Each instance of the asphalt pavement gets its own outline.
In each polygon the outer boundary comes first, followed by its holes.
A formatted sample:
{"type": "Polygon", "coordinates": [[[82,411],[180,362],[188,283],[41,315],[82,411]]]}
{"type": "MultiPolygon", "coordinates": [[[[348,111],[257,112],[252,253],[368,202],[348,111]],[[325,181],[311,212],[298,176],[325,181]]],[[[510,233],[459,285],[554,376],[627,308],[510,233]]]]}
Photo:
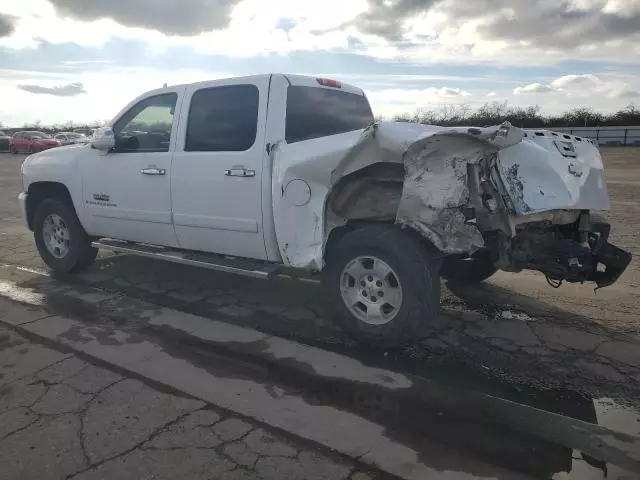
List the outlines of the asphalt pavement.
{"type": "Polygon", "coordinates": [[[640,343],[637,330],[608,328],[600,322],[541,308],[492,283],[464,291],[444,284],[445,302],[429,339],[403,350],[381,351],[358,345],[345,335],[326,310],[317,285],[284,279],[265,282],[132,257],[102,254],[90,271],[73,277],[51,277],[36,254],[31,233],[23,227],[15,198],[20,189],[19,156],[0,155],[0,312],[4,348],[0,352],[0,385],[44,385],[52,403],[62,406],[52,414],[40,411],[38,394],[14,405],[0,395],[0,408],[10,432],[0,445],[14,467],[9,478],[129,478],[200,478],[269,478],[269,469],[258,469],[259,454],[237,440],[224,441],[213,428],[229,417],[266,432],[297,452],[293,455],[276,455],[260,463],[282,472],[278,478],[415,478],[604,478],[635,478],[640,452],[640,343]],[[49,385],[34,372],[79,361],[85,367],[49,385]],[[164,455],[148,445],[160,434],[183,421],[177,443],[163,444],[164,455]],[[86,414],[97,401],[121,403],[89,418],[86,414]],[[77,436],[91,420],[99,446],[77,436]],[[226,451],[232,443],[256,461],[238,461],[226,451]],[[140,417],[142,409],[150,417],[123,430],[121,416],[140,417]],[[62,439],[53,450],[43,444],[41,433],[62,439]],[[48,467],[59,457],[67,459],[62,472],[48,467]],[[91,383],[103,377],[116,383],[93,387],[91,383]],[[138,387],[147,401],[136,402],[138,387]],[[42,454],[29,456],[31,445],[42,454]],[[112,424],[117,436],[109,438],[112,424]],[[80,375],[88,370],[100,375],[80,375]]]}

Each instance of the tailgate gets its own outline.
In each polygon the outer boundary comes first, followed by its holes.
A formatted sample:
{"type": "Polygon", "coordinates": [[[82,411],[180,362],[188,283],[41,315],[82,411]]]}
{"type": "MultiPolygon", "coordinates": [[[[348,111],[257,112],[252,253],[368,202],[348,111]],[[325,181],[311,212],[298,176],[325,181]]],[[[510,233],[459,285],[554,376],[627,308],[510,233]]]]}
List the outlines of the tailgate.
{"type": "Polygon", "coordinates": [[[526,135],[522,142],[499,151],[498,156],[498,167],[500,178],[512,203],[516,216],[543,211],[563,209],[609,210],[609,198],[605,180],[603,162],[597,146],[583,138],[561,133],[542,130],[526,130],[526,135]]]}

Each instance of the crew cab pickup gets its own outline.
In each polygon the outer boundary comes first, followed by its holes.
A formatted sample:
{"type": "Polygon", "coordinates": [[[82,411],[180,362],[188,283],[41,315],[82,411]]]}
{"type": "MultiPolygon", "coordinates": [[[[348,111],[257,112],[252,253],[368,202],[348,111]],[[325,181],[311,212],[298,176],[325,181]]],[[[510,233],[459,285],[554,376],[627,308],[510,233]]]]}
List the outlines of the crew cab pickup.
{"type": "Polygon", "coordinates": [[[75,272],[93,263],[99,248],[263,278],[290,271],[321,276],[327,295],[346,328],[364,342],[395,345],[420,338],[439,311],[440,277],[456,282],[481,282],[499,269],[516,272],[529,268],[543,273],[554,287],[563,282],[595,282],[598,288],[612,284],[628,266],[632,256],[608,242],[610,226],[593,211],[607,210],[610,205],[598,146],[587,139],[548,131],[527,131],[505,124],[483,128],[461,127],[450,128],[395,122],[376,122],[363,90],[331,79],[279,74],[269,74],[167,87],[145,93],[125,107],[108,127],[97,129],[88,145],[65,146],[28,156],[22,166],[24,192],[18,195],[24,217],[45,263],[56,272],[75,272]]]}

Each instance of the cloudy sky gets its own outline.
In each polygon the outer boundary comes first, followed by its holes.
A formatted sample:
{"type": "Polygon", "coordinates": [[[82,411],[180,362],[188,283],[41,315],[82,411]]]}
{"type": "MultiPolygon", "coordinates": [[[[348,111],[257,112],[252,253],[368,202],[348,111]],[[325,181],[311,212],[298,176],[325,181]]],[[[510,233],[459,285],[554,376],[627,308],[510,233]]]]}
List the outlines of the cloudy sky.
{"type": "Polygon", "coordinates": [[[548,113],[585,105],[601,111],[615,110],[633,102],[640,105],[640,0],[0,0],[0,123],[19,126],[39,119],[44,123],[109,119],[134,96],[162,85],[257,73],[282,72],[328,76],[365,88],[376,114],[388,115],[447,104],[480,105],[488,101],[505,101],[520,105],[538,104],[548,113]]]}

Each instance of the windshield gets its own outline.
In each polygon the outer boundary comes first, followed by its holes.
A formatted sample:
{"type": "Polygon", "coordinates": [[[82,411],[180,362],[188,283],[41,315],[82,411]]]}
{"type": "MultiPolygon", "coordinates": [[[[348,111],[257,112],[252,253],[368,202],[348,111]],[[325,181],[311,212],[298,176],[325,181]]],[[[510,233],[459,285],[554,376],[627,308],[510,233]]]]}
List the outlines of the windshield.
{"type": "Polygon", "coordinates": [[[287,93],[286,120],[286,142],[290,143],[348,132],[365,128],[375,120],[367,99],[364,95],[346,92],[342,90],[301,86],[289,86],[287,93]]]}

